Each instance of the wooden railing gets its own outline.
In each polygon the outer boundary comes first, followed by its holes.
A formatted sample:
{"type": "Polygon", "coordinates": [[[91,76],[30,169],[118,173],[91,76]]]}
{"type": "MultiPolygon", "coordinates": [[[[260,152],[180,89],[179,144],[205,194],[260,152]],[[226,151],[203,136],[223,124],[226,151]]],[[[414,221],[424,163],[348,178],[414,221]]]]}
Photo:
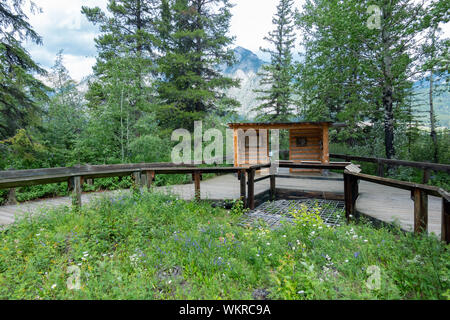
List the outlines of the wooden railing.
{"type": "Polygon", "coordinates": [[[356,201],[359,195],[358,181],[361,180],[369,182],[406,190],[411,191],[411,197],[414,202],[414,233],[420,233],[427,232],[428,226],[428,195],[442,198],[441,239],[450,244],[450,194],[443,189],[427,185],[401,181],[392,179],[374,176],[360,173],[352,172],[344,170],[344,186],[345,204],[346,216],[348,220],[356,214],[356,201]]]}
{"type": "Polygon", "coordinates": [[[197,167],[190,165],[179,166],[168,163],[151,163],[93,166],[82,166],[67,168],[57,168],[7,171],[0,171],[0,189],[63,182],[67,182],[72,195],[74,205],[81,206],[81,194],[83,182],[87,179],[110,177],[132,176],[135,186],[150,188],[157,174],[191,174],[193,178],[195,191],[195,198],[200,200],[200,182],[203,174],[214,173],[237,173],[240,184],[240,197],[247,208],[255,209],[255,183],[270,178],[270,198],[274,199],[277,192],[276,185],[277,173],[272,169],[276,167],[297,169],[344,170],[344,194],[346,214],[347,219],[356,212],[355,204],[359,194],[358,189],[358,181],[362,180],[379,184],[411,191],[412,198],[414,202],[414,231],[418,233],[426,231],[428,226],[428,195],[442,197],[442,240],[450,242],[450,195],[440,188],[369,175],[346,170],[348,163],[332,163],[328,164],[306,163],[296,163],[279,161],[272,167],[271,163],[255,165],[248,167],[197,167]],[[270,175],[255,179],[255,172],[265,168],[271,168],[270,175]]]}
{"type": "Polygon", "coordinates": [[[385,166],[402,166],[421,169],[423,170],[423,176],[422,183],[425,184],[429,181],[432,171],[438,171],[443,172],[450,173],[450,165],[446,164],[440,164],[424,162],[419,162],[400,160],[389,159],[369,157],[356,156],[337,154],[330,154],[330,158],[338,159],[342,159],[346,161],[353,161],[373,163],[377,165],[377,175],[381,177],[385,177],[385,166]]]}
{"type": "MultiPolygon", "coordinates": [[[[41,169],[0,171],[0,189],[7,189],[26,186],[30,186],[64,182],[68,182],[68,187],[72,194],[73,204],[77,206],[81,206],[82,184],[88,179],[92,179],[110,177],[115,177],[132,176],[135,185],[141,187],[146,187],[150,189],[156,175],[161,174],[191,174],[193,178],[195,191],[195,198],[200,200],[200,182],[202,178],[202,174],[214,173],[218,174],[223,173],[238,173],[238,176],[241,181],[241,196],[245,201],[246,193],[245,176],[254,177],[255,171],[264,168],[270,167],[270,164],[265,164],[248,167],[197,167],[193,165],[177,165],[170,163],[141,163],[139,164],[134,164],[82,166],[63,168],[49,168],[41,169]]],[[[250,200],[254,198],[254,189],[249,185],[249,192],[250,200]]],[[[253,200],[248,204],[255,204],[253,200]]]]}

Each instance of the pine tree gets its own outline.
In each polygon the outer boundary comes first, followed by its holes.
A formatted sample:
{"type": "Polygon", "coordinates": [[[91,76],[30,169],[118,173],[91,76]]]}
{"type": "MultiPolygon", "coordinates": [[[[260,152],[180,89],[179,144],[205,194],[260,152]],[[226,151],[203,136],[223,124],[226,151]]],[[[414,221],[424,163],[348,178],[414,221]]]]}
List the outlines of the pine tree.
{"type": "Polygon", "coordinates": [[[234,54],[228,47],[234,39],[227,35],[230,26],[231,10],[230,0],[163,0],[161,6],[161,13],[158,25],[161,56],[157,59],[160,77],[156,83],[160,104],[157,117],[162,127],[167,129],[180,128],[192,129],[194,121],[203,119],[206,114],[218,110],[219,105],[236,106],[237,102],[232,99],[228,99],[223,92],[227,88],[237,86],[238,82],[222,75],[218,66],[225,64],[231,64],[234,60],[234,54]]]}
{"type": "Polygon", "coordinates": [[[253,91],[263,94],[256,99],[263,101],[262,104],[253,109],[257,114],[260,119],[275,121],[285,121],[292,117],[293,105],[292,95],[293,93],[293,64],[292,51],[295,45],[294,23],[293,0],[280,0],[277,8],[277,12],[273,18],[272,23],[276,26],[274,31],[269,32],[268,36],[264,38],[274,48],[261,48],[261,51],[270,54],[271,59],[270,64],[262,66],[262,70],[259,74],[262,78],[260,81],[260,87],[268,86],[268,89],[259,89],[253,91]]]}
{"type": "Polygon", "coordinates": [[[299,107],[304,118],[311,121],[321,121],[330,120],[338,122],[346,122],[349,126],[338,130],[337,140],[354,145],[367,134],[366,128],[359,126],[362,122],[371,118],[378,118],[377,110],[380,103],[372,97],[379,96],[379,88],[370,76],[371,61],[372,55],[368,56],[363,44],[370,31],[367,27],[367,6],[359,0],[348,0],[344,2],[320,0],[311,0],[306,2],[296,20],[303,36],[302,41],[304,51],[301,55],[301,62],[297,64],[296,86],[299,97],[299,107]]]}
{"type": "Polygon", "coordinates": [[[135,125],[139,119],[152,110],[154,102],[152,84],[152,73],[154,76],[155,48],[155,21],[157,13],[157,0],[109,0],[108,7],[108,14],[97,7],[93,8],[82,7],[82,13],[93,23],[100,26],[101,35],[95,39],[98,51],[97,63],[94,67],[94,80],[90,82],[89,90],[86,96],[93,121],[86,141],[82,141],[87,149],[91,151],[92,158],[111,159],[119,159],[124,162],[128,157],[131,140],[139,134],[133,130],[135,125]],[[97,132],[97,136],[92,136],[93,132],[97,132]]]}
{"type": "MultiPolygon", "coordinates": [[[[0,1],[0,121],[0,140],[14,136],[20,128],[24,128],[33,123],[38,123],[40,119],[40,112],[39,103],[47,99],[47,93],[51,90],[39,80],[35,78],[35,74],[45,75],[45,71],[33,61],[29,54],[22,46],[21,41],[29,40],[37,44],[43,44],[40,36],[35,32],[27,21],[27,17],[23,11],[23,7],[27,1],[22,0],[0,1]]],[[[32,11],[40,10],[31,2],[31,7],[32,11]]]]}
{"type": "MultiPolygon", "coordinates": [[[[299,18],[299,23],[305,35],[304,42],[306,53],[304,65],[300,67],[301,73],[299,84],[303,101],[311,116],[329,117],[350,123],[351,127],[362,121],[369,121],[384,128],[384,146],[386,158],[396,157],[395,142],[395,128],[407,121],[407,99],[411,92],[414,69],[414,62],[417,58],[416,38],[423,30],[422,21],[425,11],[421,4],[406,0],[357,1],[353,0],[343,1],[308,0],[304,7],[304,11],[299,18]],[[368,10],[373,4],[377,9],[373,15],[378,22],[374,27],[369,24],[371,16],[368,10]]],[[[345,138],[352,138],[355,134],[345,129],[348,134],[345,138]]]]}
{"type": "Polygon", "coordinates": [[[63,63],[62,49],[57,55],[54,65],[51,71],[48,75],[48,79],[52,86],[54,93],[46,106],[46,112],[43,123],[45,130],[44,136],[51,155],[50,161],[52,166],[70,165],[72,161],[78,162],[78,154],[73,152],[75,146],[81,135],[82,129],[86,125],[87,121],[84,108],[83,98],[77,87],[78,85],[70,76],[63,63]]]}

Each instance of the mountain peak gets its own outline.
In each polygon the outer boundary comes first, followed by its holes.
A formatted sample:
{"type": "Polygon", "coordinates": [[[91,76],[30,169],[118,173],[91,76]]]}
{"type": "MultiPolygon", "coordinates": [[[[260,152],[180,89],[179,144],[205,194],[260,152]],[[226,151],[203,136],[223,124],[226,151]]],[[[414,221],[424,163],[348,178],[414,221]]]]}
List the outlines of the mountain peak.
{"type": "Polygon", "coordinates": [[[254,72],[252,73],[257,73],[261,66],[265,64],[265,62],[259,58],[256,54],[249,50],[239,46],[234,49],[237,62],[233,65],[225,68],[224,71],[225,74],[231,75],[235,74],[238,70],[242,70],[245,73],[254,72]]]}

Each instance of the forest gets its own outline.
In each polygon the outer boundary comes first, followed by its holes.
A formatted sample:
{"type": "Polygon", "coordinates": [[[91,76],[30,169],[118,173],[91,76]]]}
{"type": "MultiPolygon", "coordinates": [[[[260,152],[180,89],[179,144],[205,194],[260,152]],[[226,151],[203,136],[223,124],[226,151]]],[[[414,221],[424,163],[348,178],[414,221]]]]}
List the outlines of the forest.
{"type": "MultiPolygon", "coordinates": [[[[96,63],[83,91],[64,66],[63,47],[55,59],[54,66],[48,71],[35,62],[23,45],[27,41],[45,45],[45,41],[30,24],[24,8],[31,5],[39,15],[38,4],[24,0],[0,0],[0,170],[64,167],[82,164],[106,164],[148,162],[169,162],[172,147],[171,132],[178,128],[193,129],[194,121],[202,120],[205,128],[216,128],[224,132],[227,124],[234,121],[333,121],[346,125],[331,130],[331,152],[346,154],[450,164],[450,134],[446,118],[440,119],[436,114],[437,103],[449,115],[449,39],[444,36],[442,26],[449,22],[450,2],[443,0],[424,1],[402,0],[306,0],[298,10],[295,0],[279,0],[272,22],[274,30],[265,37],[266,47],[261,49],[271,58],[258,72],[261,78],[255,118],[247,119],[237,113],[240,102],[228,95],[228,89],[240,87],[240,80],[222,74],[223,65],[230,66],[237,62],[233,50],[234,35],[230,34],[231,9],[234,4],[229,0],[108,0],[107,10],[83,6],[80,12],[101,31],[94,41],[97,49],[96,63]]],[[[61,184],[19,188],[18,201],[65,193],[67,188],[61,184]]],[[[389,175],[413,182],[419,175],[412,169],[391,169],[389,175]]],[[[434,173],[429,183],[448,189],[450,185],[447,174],[434,173]]],[[[119,182],[113,179],[104,179],[84,188],[119,188],[119,182]]],[[[8,190],[0,190],[0,202],[6,202],[8,190]]],[[[161,184],[171,183],[168,179],[157,182],[161,184]]]]}

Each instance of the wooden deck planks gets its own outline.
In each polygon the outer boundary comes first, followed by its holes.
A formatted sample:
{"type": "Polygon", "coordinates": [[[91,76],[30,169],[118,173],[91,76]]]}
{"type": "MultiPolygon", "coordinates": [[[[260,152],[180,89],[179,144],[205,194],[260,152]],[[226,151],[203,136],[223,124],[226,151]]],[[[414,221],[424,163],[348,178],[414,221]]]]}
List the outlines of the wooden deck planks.
{"type": "MultiPolygon", "coordinates": [[[[356,204],[356,210],[364,214],[389,223],[397,219],[405,230],[412,230],[414,223],[414,204],[408,191],[367,182],[361,181],[359,185],[360,194],[356,204]]],[[[235,174],[229,174],[202,181],[200,191],[202,199],[220,200],[225,199],[240,199],[240,183],[235,174]]],[[[0,226],[12,223],[16,214],[19,218],[25,212],[33,212],[46,207],[52,207],[71,204],[71,197],[63,197],[30,202],[12,206],[0,206],[0,226]]],[[[302,179],[276,178],[276,188],[315,191],[338,192],[344,193],[344,182],[337,180],[327,180],[307,179],[302,179]]],[[[442,202],[440,198],[430,196],[428,201],[429,219],[428,231],[440,236],[441,230],[441,210],[442,202]]],[[[194,184],[154,188],[161,192],[171,192],[186,200],[194,199],[194,184]]],[[[82,194],[82,202],[87,203],[93,199],[104,195],[109,196],[117,195],[116,191],[82,194]]],[[[255,195],[270,189],[270,179],[255,183],[255,195]]],[[[336,179],[342,177],[341,174],[333,174],[329,177],[336,179]]],[[[280,169],[278,174],[285,174],[289,169],[280,169]]]]}

